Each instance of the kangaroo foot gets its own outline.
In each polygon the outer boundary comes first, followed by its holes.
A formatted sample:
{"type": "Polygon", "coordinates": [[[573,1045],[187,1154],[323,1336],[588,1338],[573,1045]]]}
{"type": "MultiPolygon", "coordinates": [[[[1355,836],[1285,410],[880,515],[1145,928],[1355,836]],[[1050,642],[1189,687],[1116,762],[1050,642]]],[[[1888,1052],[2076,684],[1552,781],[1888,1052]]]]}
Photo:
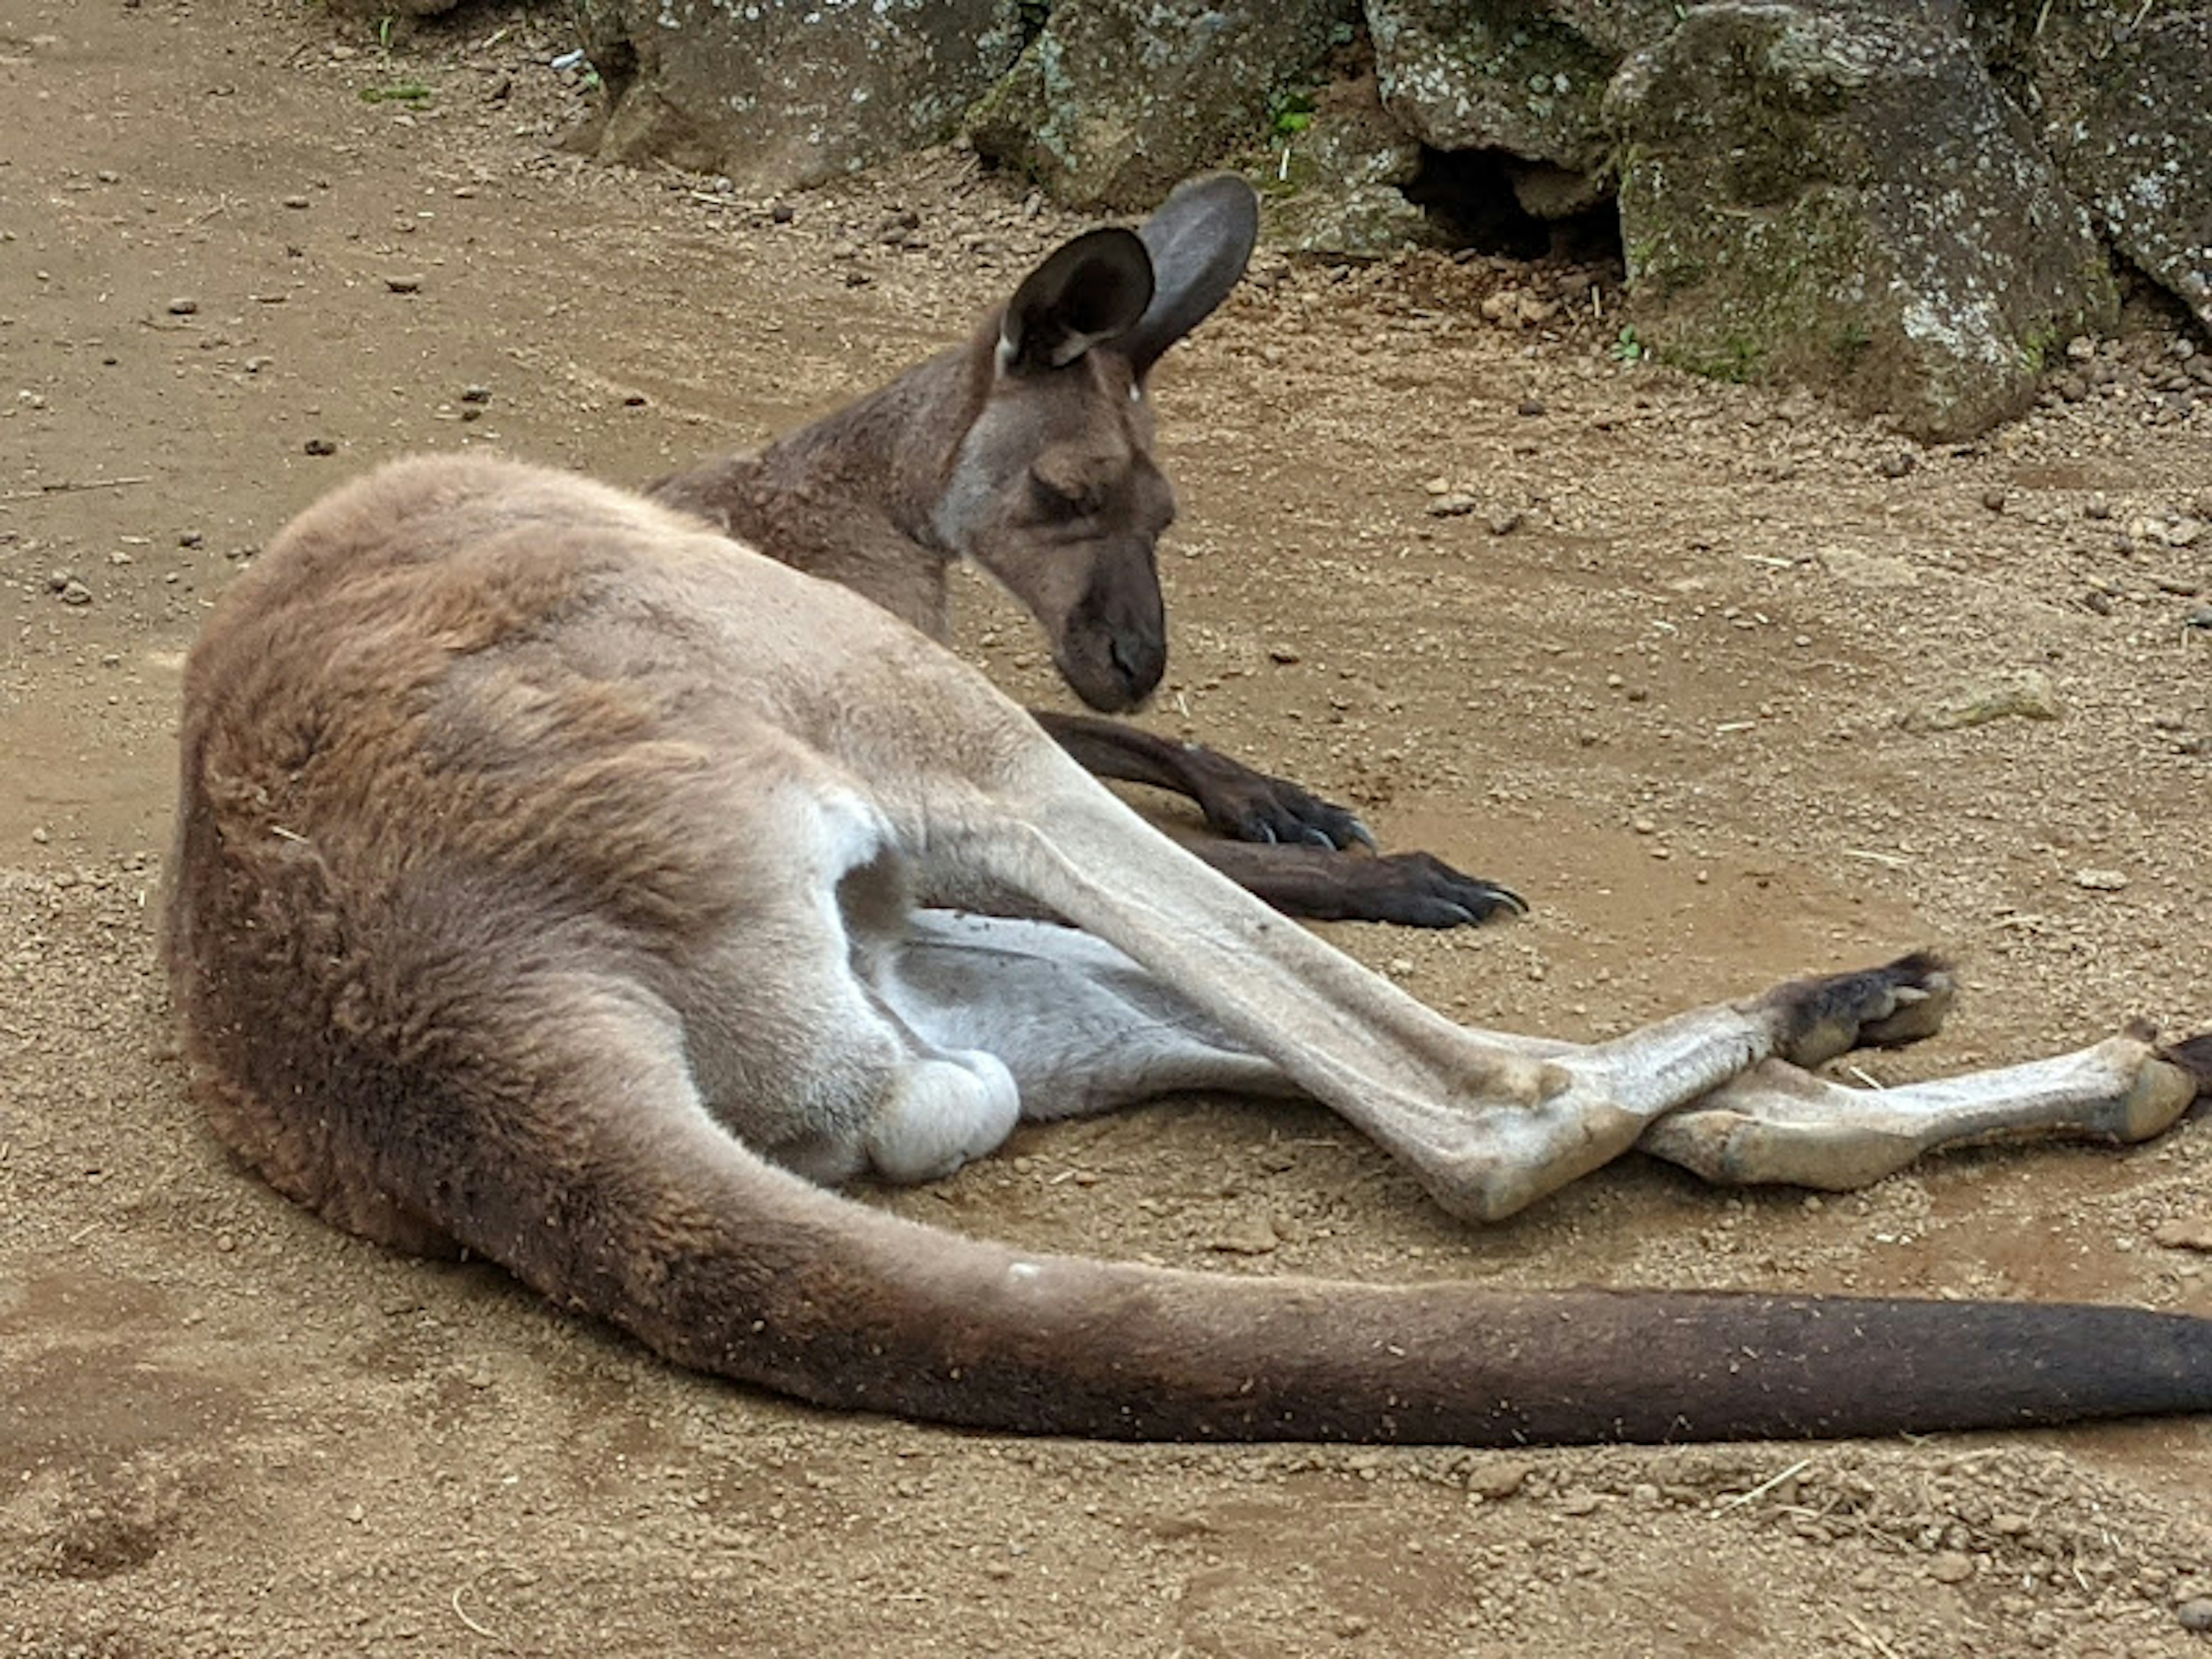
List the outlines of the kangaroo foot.
{"type": "Polygon", "coordinates": [[[1777,1056],[1800,1066],[1814,1067],[1857,1048],[1903,1046],[1936,1033],[1956,995],[1956,982],[1947,963],[1936,954],[1920,951],[1869,970],[1787,981],[1760,1000],[1784,1017],[1784,1034],[1774,1048],[1777,1056]]]}

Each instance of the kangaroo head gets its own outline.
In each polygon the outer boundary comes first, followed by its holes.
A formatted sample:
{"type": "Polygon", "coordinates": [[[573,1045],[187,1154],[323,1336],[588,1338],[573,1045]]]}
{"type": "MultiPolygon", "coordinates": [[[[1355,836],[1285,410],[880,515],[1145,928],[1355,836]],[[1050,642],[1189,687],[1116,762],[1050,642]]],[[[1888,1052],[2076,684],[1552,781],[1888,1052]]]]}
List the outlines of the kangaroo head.
{"type": "Polygon", "coordinates": [[[1156,565],[1156,543],[1174,516],[1173,490],[1152,455],[1152,424],[1145,380],[1159,356],[1218,306],[1242,274],[1257,234],[1256,198],[1243,180],[1225,175],[1182,185],[1139,230],[1097,229],[1064,244],[1030,273],[975,348],[988,390],[956,452],[933,519],[944,546],[975,561],[1017,597],[1043,626],[1060,672],[1086,704],[1109,713],[1139,706],[1158,685],[1166,662],[1164,607],[1156,565]]]}

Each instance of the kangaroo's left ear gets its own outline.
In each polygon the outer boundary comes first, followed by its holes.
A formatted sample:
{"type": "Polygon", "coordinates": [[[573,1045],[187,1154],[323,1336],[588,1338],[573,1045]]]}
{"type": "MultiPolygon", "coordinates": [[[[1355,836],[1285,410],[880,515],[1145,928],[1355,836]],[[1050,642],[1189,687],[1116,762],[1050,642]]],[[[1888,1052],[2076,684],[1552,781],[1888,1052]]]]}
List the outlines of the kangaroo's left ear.
{"type": "Polygon", "coordinates": [[[1250,185],[1235,174],[1219,174],[1180,185],[1138,233],[1150,255],[1156,278],[1156,289],[1141,319],[1115,344],[1130,358],[1139,377],[1170,347],[1218,307],[1242,276],[1256,242],[1259,226],[1258,198],[1250,185]]]}
{"type": "Polygon", "coordinates": [[[1041,374],[1071,364],[1094,347],[1120,338],[1139,321],[1155,296],[1152,262],[1137,234],[1113,227],[1081,234],[1051,253],[1024,278],[1005,310],[997,357],[1002,373],[1041,374]]]}

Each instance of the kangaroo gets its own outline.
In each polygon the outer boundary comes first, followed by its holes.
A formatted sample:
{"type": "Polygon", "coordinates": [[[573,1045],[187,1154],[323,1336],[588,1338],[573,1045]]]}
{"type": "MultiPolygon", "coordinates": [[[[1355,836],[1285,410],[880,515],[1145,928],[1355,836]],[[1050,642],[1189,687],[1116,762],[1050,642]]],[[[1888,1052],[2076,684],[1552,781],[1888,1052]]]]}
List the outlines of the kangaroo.
{"type": "MultiPolygon", "coordinates": [[[[757,454],[726,456],[655,482],[647,493],[702,517],[779,561],[854,589],[942,643],[948,636],[948,571],[955,560],[970,559],[1012,593],[1042,626],[1061,678],[1091,708],[1114,714],[1142,706],[1166,667],[1164,610],[1154,549],[1175,514],[1172,488],[1154,459],[1147,376],[1163,354],[1217,308],[1241,278],[1258,235],[1257,197],[1241,178],[1223,174],[1184,184],[1138,232],[1107,228],[1076,237],[1047,257],[964,343],[757,454]]],[[[1465,875],[1425,852],[1351,859],[1339,852],[1375,839],[1353,813],[1211,750],[1094,717],[1033,709],[1042,726],[1095,774],[1186,794],[1224,841],[1200,843],[1200,855],[1286,913],[1305,918],[1453,927],[1528,908],[1510,886],[1465,875]]]]}
{"type": "MultiPolygon", "coordinates": [[[[597,482],[484,457],[398,461],[311,506],[223,595],[186,665],[178,837],[167,870],[162,946],[197,1094],[216,1132],[277,1188],[337,1225],[404,1250],[483,1255],[555,1301],[616,1323],[672,1361],[815,1403],[1002,1431],[1104,1437],[1507,1443],[1856,1435],[2212,1410],[2212,1320],[2118,1307],[1257,1279],[1024,1251],[894,1218],[832,1189],[856,1176],[926,1182],[991,1151],[1015,1126],[1197,1087],[1314,1098],[1405,1162],[1440,1203],[1473,1221],[1504,1217],[1638,1144],[1720,1181],[1864,1182],[1942,1142],[2069,1133],[2132,1140],[2164,1129],[2212,1079],[2212,1035],[2160,1049],[2138,1032],[2063,1056],[1876,1093],[1838,1088],[1805,1069],[1857,1045],[1915,1041],[1937,1029],[1954,987],[1935,957],[1785,984],[1588,1047],[1460,1028],[1297,925],[1147,824],[977,672],[879,604],[755,553],[701,519],[597,482]],[[921,908],[913,896],[949,876],[1002,889],[1073,925],[921,908]]],[[[1089,441],[1122,443],[1131,368],[1067,344],[1111,323],[1081,289],[1018,320],[994,378],[1096,378],[1113,415],[1089,441]]]]}

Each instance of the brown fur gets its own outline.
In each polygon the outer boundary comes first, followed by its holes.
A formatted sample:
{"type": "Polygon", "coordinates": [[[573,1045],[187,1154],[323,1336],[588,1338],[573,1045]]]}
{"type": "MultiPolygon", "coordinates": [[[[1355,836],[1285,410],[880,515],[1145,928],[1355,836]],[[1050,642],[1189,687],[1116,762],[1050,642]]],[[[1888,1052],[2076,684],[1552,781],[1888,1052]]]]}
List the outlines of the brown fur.
{"type": "MultiPolygon", "coordinates": [[[[1187,185],[1137,233],[1092,231],[1056,251],[962,343],[756,455],[722,456],[658,481],[647,493],[794,568],[852,589],[942,643],[949,635],[947,573],[957,559],[971,558],[1016,597],[1038,622],[1062,677],[1093,708],[1117,711],[1143,703],[1159,681],[1168,650],[1155,548],[1175,514],[1173,490],[1154,457],[1154,414],[1143,390],[1158,356],[1221,303],[1243,269],[1257,222],[1250,190],[1224,176],[1187,185]],[[1048,361],[1072,339],[1092,343],[1049,372],[1000,370],[1011,338],[1027,343],[1017,362],[1048,361]]],[[[1211,750],[1094,717],[1041,713],[1045,729],[1098,775],[1176,791],[1194,799],[1214,831],[1258,846],[1203,848],[1208,861],[1287,914],[1450,927],[1527,908],[1516,894],[1418,853],[1358,860],[1333,854],[1372,838],[1352,813],[1211,750]]]]}
{"type": "Polygon", "coordinates": [[[1454,1029],[1143,830],[976,675],[874,605],[773,563],[665,507],[580,480],[477,458],[405,461],[339,491],[292,524],[223,599],[185,674],[179,817],[162,943],[198,1094],[216,1131],[281,1190],[343,1227],[410,1249],[465,1248],[501,1263],[553,1299],[620,1324],[672,1359],[811,1401],[1010,1430],[1093,1435],[1512,1441],[1858,1433],[2212,1407],[2212,1322],[2120,1310],[1585,1292],[1542,1294],[1226,1279],[1021,1253],[885,1218],[774,1166],[763,1153],[863,1127],[911,1058],[823,1011],[851,972],[841,952],[892,948],[905,868],[963,860],[1105,933],[1226,1030],[1371,1133],[1448,1100],[1506,1139],[1553,1137],[1526,1170],[1468,1170],[1476,1143],[1424,1167],[1442,1194],[1471,1175],[1477,1206],[1510,1207],[1633,1142],[1649,1117],[1773,1055],[1880,1030],[1936,988],[1934,964],[1911,962],[1675,1020],[1587,1058],[1557,1045],[1528,1053],[1454,1029]]]}

